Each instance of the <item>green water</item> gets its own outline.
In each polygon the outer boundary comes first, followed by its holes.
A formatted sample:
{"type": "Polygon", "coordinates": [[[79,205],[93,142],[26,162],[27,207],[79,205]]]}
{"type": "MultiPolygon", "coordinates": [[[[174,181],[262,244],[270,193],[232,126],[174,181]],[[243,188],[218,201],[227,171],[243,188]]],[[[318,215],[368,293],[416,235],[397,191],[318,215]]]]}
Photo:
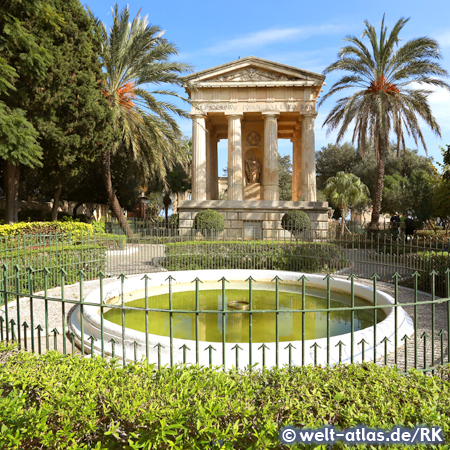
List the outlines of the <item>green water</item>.
{"type": "MultiPolygon", "coordinates": [[[[203,341],[222,342],[222,290],[205,289],[199,292],[199,304],[201,310],[217,310],[219,313],[199,313],[199,339],[203,341]]],[[[226,343],[249,342],[249,313],[232,313],[225,316],[225,331],[226,343]]],[[[276,313],[252,313],[253,342],[275,342],[276,313]]],[[[302,340],[302,313],[290,312],[279,314],[279,342],[302,340]]],[[[173,312],[173,337],[195,341],[196,318],[194,313],[179,313],[173,312]]],[[[327,312],[305,312],[305,339],[312,339],[326,337],[327,319],[327,312]]],[[[170,327],[169,313],[149,311],[148,316],[148,329],[150,334],[168,336],[170,327]]],[[[331,336],[349,333],[351,329],[351,312],[332,311],[330,315],[330,324],[331,336]]],[[[266,290],[253,290],[253,309],[275,310],[275,292],[266,290]]],[[[195,310],[195,292],[173,292],[173,310],[195,310]]],[[[305,301],[305,309],[327,308],[326,291],[319,289],[308,289],[305,301]]],[[[301,292],[279,292],[280,309],[302,309],[302,297],[301,292]]],[[[125,310],[125,327],[145,332],[145,311],[125,310]]],[[[354,327],[356,331],[373,325],[373,310],[361,310],[354,313],[354,327]]],[[[148,297],[148,308],[169,309],[169,295],[165,294],[148,297]]],[[[248,301],[248,290],[226,289],[225,310],[229,301],[248,301]]],[[[350,306],[350,295],[332,292],[331,309],[350,306]]],[[[120,309],[111,309],[105,313],[105,319],[122,326],[122,313],[120,309]]],[[[126,306],[145,308],[145,298],[127,302],[126,306]]],[[[365,300],[355,297],[355,306],[370,305],[365,300]]],[[[378,309],[378,321],[384,320],[385,314],[378,309]]]]}

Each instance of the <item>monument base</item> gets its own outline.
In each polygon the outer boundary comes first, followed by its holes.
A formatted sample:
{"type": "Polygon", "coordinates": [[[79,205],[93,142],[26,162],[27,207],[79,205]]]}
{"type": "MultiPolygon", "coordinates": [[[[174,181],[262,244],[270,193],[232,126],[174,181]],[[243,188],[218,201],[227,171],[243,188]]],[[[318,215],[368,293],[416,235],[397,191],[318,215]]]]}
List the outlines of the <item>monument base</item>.
{"type": "Polygon", "coordinates": [[[193,227],[194,219],[197,213],[210,208],[221,213],[225,221],[225,237],[230,238],[258,239],[267,238],[274,238],[278,239],[289,238],[290,234],[281,227],[281,219],[286,212],[293,210],[300,210],[305,212],[311,220],[311,228],[317,238],[326,238],[328,234],[328,203],[300,201],[240,201],[218,200],[208,200],[204,201],[180,201],[178,206],[179,226],[182,234],[190,234],[193,227]]]}
{"type": "Polygon", "coordinates": [[[247,184],[244,188],[244,201],[259,201],[262,199],[263,191],[260,183],[250,183],[252,184],[247,184]]]}

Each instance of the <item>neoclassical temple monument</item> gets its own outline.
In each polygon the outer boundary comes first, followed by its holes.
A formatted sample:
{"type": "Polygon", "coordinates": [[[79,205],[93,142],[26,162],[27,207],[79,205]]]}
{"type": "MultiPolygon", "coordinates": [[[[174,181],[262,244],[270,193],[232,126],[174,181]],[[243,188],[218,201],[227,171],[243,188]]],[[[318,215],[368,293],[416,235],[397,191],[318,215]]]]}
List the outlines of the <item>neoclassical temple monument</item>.
{"type": "Polygon", "coordinates": [[[325,76],[251,56],[186,76],[185,80],[195,85],[194,89],[185,89],[193,102],[191,114],[193,124],[192,141],[192,200],[180,202],[178,209],[181,229],[192,228],[194,216],[203,209],[215,209],[224,215],[226,228],[236,230],[236,236],[273,236],[273,230],[281,229],[280,222],[285,211],[296,209],[304,210],[311,218],[313,230],[327,230],[327,204],[316,201],[315,147],[314,141],[315,103],[324,83],[325,76]],[[288,139],[293,143],[292,201],[279,201],[278,184],[278,139],[288,139]],[[227,200],[219,200],[218,163],[218,142],[222,139],[228,139],[228,181],[227,200]]]}

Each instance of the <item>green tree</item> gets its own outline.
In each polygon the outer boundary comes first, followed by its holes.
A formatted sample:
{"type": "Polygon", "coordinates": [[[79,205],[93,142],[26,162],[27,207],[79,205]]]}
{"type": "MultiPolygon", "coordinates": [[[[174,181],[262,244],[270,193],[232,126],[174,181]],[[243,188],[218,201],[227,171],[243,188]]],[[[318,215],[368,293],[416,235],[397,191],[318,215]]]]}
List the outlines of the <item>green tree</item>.
{"type": "Polygon", "coordinates": [[[94,33],[94,22],[78,0],[49,0],[57,13],[65,18],[57,33],[43,35],[41,41],[52,55],[52,62],[36,96],[36,104],[41,105],[32,116],[40,135],[40,142],[44,151],[44,166],[40,173],[42,190],[49,193],[53,198],[52,220],[56,220],[60,195],[64,184],[72,184],[82,171],[85,163],[91,164],[100,154],[104,147],[109,147],[113,141],[112,113],[107,100],[101,90],[103,83],[103,75],[99,57],[102,42],[99,35],[94,33]]]}
{"type": "Polygon", "coordinates": [[[323,191],[328,197],[333,206],[338,206],[341,212],[342,218],[341,235],[343,238],[345,229],[345,219],[352,204],[357,204],[368,200],[369,191],[366,185],[356,176],[350,173],[338,172],[336,176],[328,179],[326,186],[323,191]]]}
{"type": "Polygon", "coordinates": [[[107,79],[104,88],[104,93],[108,100],[113,113],[113,126],[120,131],[121,137],[102,153],[103,177],[110,205],[121,226],[128,235],[132,233],[122,213],[121,207],[113,187],[111,175],[111,157],[121,148],[125,148],[129,157],[135,159],[139,164],[143,180],[149,176],[159,179],[165,180],[168,171],[178,162],[182,160],[183,152],[180,146],[181,132],[173,116],[188,117],[185,112],[168,101],[160,100],[161,96],[178,96],[174,91],[163,89],[147,90],[147,86],[156,86],[164,84],[178,86],[183,85],[182,74],[190,69],[186,64],[169,60],[178,53],[176,47],[161,36],[165,33],[158,27],[150,25],[145,18],[141,18],[139,14],[130,22],[129,8],[125,7],[120,13],[116,4],[112,11],[113,24],[108,34],[106,27],[97,22],[103,39],[103,49],[101,56],[107,79]]]}
{"type": "Polygon", "coordinates": [[[390,132],[397,136],[397,153],[400,154],[400,149],[405,147],[404,132],[412,136],[416,144],[420,141],[427,150],[418,119],[419,117],[440,137],[440,129],[431,111],[428,101],[428,96],[431,92],[422,86],[436,86],[450,89],[449,85],[436,76],[448,76],[447,71],[443,69],[437,61],[442,58],[437,41],[427,37],[414,38],[396,49],[400,40],[399,34],[409,19],[401,18],[394,26],[389,34],[383,18],[379,37],[374,27],[366,21],[363,36],[369,39],[370,47],[366,46],[361,39],[354,36],[348,36],[343,40],[349,43],[339,51],[338,60],[325,69],[325,74],[337,71],[347,72],[331,88],[321,101],[320,104],[333,95],[345,89],[357,90],[347,97],[340,98],[324,121],[329,132],[338,128],[337,143],[341,141],[349,128],[354,123],[353,141],[357,140],[360,151],[364,155],[367,136],[373,141],[377,160],[376,181],[370,230],[377,230],[381,206],[386,158],[389,146],[390,132]],[[411,83],[419,84],[421,88],[415,88],[411,83]]]}
{"type": "Polygon", "coordinates": [[[353,172],[355,166],[360,159],[355,148],[349,143],[343,143],[342,145],[329,143],[326,147],[322,147],[316,154],[316,180],[318,189],[322,189],[326,186],[328,178],[335,176],[340,171],[347,173],[353,172]]]}
{"type": "Polygon", "coordinates": [[[292,166],[291,162],[290,155],[282,156],[278,155],[278,173],[279,195],[279,200],[284,201],[292,201],[292,166]]]}
{"type": "Polygon", "coordinates": [[[36,0],[23,0],[19,1],[7,0],[3,4],[2,12],[0,16],[0,154],[3,164],[6,198],[6,223],[17,222],[18,218],[18,207],[19,177],[21,165],[33,167],[42,165],[42,149],[38,141],[38,133],[28,116],[38,87],[46,75],[46,71],[52,62],[52,58],[48,50],[40,42],[38,35],[44,32],[55,32],[64,19],[54,11],[48,2],[36,0]]]}
{"type": "Polygon", "coordinates": [[[387,213],[391,215],[395,212],[408,212],[404,210],[406,203],[405,205],[406,198],[406,187],[408,183],[408,180],[398,174],[384,176],[384,183],[382,205],[381,211],[387,213]]]}

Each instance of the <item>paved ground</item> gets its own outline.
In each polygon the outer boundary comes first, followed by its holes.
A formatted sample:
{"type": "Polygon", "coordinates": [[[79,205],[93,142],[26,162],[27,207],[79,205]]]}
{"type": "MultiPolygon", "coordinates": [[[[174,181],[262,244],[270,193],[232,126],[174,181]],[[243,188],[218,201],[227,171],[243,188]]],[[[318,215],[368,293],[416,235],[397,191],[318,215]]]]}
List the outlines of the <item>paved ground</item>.
{"type": "Polygon", "coordinates": [[[107,252],[107,262],[106,273],[112,275],[118,275],[122,273],[130,274],[131,273],[144,273],[160,271],[163,269],[158,266],[158,259],[164,256],[164,245],[160,244],[139,244],[135,245],[128,245],[126,250],[113,251],[107,252]]]}

